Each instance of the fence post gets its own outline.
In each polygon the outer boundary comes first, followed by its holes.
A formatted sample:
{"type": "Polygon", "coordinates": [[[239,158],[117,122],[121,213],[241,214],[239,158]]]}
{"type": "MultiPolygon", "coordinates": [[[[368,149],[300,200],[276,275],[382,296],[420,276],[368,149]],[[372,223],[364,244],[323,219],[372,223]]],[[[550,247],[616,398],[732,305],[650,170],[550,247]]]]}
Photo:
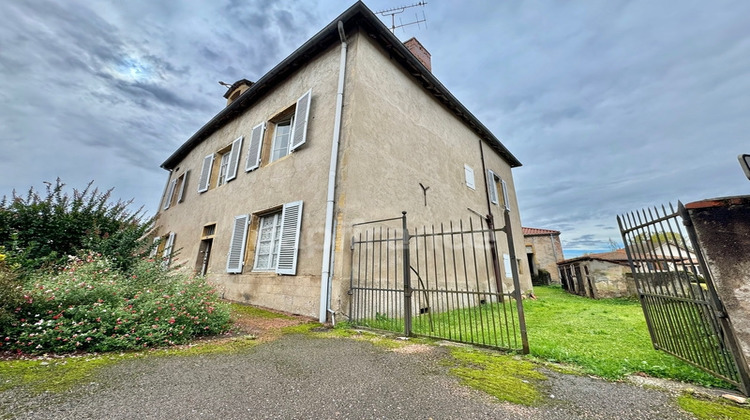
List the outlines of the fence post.
{"type": "Polygon", "coordinates": [[[529,354],[530,351],[529,346],[522,300],[523,297],[521,292],[519,274],[513,235],[511,225],[510,212],[506,209],[504,212],[504,228],[508,243],[508,249],[511,262],[511,269],[513,276],[514,292],[517,308],[519,326],[522,342],[522,354],[529,354]]]}
{"type": "Polygon", "coordinates": [[[411,301],[412,289],[410,279],[410,263],[409,242],[410,238],[407,225],[406,211],[402,211],[403,244],[403,265],[404,287],[404,333],[406,337],[411,336],[412,330],[412,316],[411,301]]]}

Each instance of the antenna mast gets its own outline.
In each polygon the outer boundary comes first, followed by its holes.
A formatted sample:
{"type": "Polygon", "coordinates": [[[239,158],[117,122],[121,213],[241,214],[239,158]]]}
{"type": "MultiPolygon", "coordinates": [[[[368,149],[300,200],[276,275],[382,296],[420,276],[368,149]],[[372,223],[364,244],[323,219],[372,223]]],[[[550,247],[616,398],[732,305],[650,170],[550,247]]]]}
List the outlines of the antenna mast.
{"type": "Polygon", "coordinates": [[[404,27],[415,24],[426,23],[426,18],[423,10],[422,13],[423,15],[421,20],[415,12],[415,20],[411,22],[403,23],[399,18],[399,25],[395,25],[395,15],[398,14],[403,13],[406,9],[416,7],[422,7],[428,3],[425,1],[420,1],[414,4],[388,9],[382,10],[375,13],[384,16],[390,16],[392,22],[390,28],[391,32],[395,34],[395,29],[404,27]]]}

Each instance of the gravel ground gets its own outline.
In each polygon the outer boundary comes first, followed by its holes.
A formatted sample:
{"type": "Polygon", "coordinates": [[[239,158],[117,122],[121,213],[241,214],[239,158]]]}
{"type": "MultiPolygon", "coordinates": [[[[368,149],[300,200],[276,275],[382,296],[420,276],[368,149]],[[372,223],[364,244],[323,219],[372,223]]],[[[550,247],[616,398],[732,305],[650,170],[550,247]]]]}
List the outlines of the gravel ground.
{"type": "Polygon", "coordinates": [[[549,378],[544,388],[550,396],[549,403],[533,408],[498,402],[494,397],[461,385],[440,361],[447,357],[447,349],[439,346],[423,346],[410,351],[388,351],[369,342],[342,338],[319,338],[307,335],[288,335],[238,354],[226,355],[162,357],[130,360],[107,368],[97,376],[97,381],[64,393],[31,396],[16,389],[0,393],[0,418],[37,419],[306,419],[370,418],[377,419],[664,419],[690,419],[694,418],[678,408],[672,394],[625,383],[613,383],[587,377],[544,372],[549,378]]]}

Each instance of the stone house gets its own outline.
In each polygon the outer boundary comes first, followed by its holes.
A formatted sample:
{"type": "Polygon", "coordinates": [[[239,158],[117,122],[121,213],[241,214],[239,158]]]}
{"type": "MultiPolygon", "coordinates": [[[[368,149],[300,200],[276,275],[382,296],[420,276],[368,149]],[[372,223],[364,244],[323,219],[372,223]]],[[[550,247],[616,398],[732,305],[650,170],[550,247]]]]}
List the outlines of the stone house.
{"type": "Polygon", "coordinates": [[[539,270],[542,269],[549,273],[549,281],[541,281],[534,284],[545,284],[550,283],[561,284],[561,279],[557,267],[557,263],[564,260],[564,256],[560,239],[560,232],[553,230],[536,228],[522,227],[525,245],[525,250],[532,278],[539,278],[539,270]]]}
{"type": "MultiPolygon", "coordinates": [[[[429,224],[469,217],[476,212],[491,213],[500,221],[504,210],[509,208],[515,249],[522,250],[523,237],[511,169],[521,164],[492,133],[447,90],[431,72],[431,56],[415,38],[402,44],[362,2],[356,3],[254,83],[244,79],[231,86],[225,95],[227,105],[160,165],[169,173],[157,218],[157,235],[163,239],[159,252],[165,256],[178,251],[171,261],[208,278],[227,299],[325,319],[333,313],[346,315],[351,261],[349,247],[354,223],[397,216],[406,211],[411,222],[429,224]]],[[[532,288],[525,258],[518,259],[522,290],[532,288]]],[[[508,245],[500,240],[498,253],[508,254],[508,245]]]]}

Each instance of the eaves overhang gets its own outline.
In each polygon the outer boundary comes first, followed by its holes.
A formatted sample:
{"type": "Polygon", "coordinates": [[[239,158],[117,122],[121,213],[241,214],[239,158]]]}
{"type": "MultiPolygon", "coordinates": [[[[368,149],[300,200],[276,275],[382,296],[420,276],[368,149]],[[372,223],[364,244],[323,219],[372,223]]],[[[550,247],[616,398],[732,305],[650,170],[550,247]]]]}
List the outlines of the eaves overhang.
{"type": "Polygon", "coordinates": [[[223,109],[201,128],[160,165],[163,169],[170,170],[177,166],[194,148],[216,131],[240,115],[300,68],[333,44],[339,42],[337,23],[342,22],[347,33],[359,28],[389,52],[392,59],[399,63],[416,81],[467,125],[494,150],[507,161],[511,167],[518,167],[523,164],[462,104],[442,84],[401,42],[363,2],[358,1],[267,73],[248,89],[236,100],[223,109]]]}

